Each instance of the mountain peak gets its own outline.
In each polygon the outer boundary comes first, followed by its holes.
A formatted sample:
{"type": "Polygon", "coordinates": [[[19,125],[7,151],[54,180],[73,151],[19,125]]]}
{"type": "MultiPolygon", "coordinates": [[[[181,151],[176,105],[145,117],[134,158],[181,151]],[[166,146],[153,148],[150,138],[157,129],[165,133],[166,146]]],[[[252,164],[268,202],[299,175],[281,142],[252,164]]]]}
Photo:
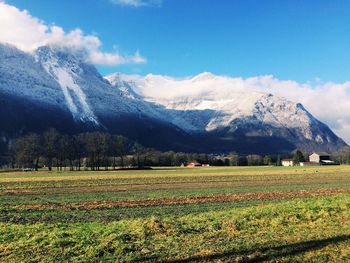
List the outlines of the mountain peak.
{"type": "Polygon", "coordinates": [[[192,78],[192,81],[200,81],[209,80],[214,78],[217,77],[217,76],[210,72],[203,72],[199,74],[192,78]]]}

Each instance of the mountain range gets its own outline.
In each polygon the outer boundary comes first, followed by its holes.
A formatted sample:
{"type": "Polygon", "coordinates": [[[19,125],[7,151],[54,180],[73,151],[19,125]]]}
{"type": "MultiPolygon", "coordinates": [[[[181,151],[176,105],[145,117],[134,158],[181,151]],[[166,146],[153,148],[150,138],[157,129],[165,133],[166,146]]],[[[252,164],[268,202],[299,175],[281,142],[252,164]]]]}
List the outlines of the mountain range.
{"type": "Polygon", "coordinates": [[[0,44],[0,135],[3,143],[29,132],[41,132],[52,126],[62,132],[71,134],[88,131],[104,131],[117,134],[122,134],[146,146],[164,150],[218,153],[236,152],[243,154],[255,153],[260,154],[285,153],[298,149],[309,151],[325,151],[332,152],[348,146],[343,140],[335,135],[327,125],[318,120],[300,104],[271,94],[245,89],[237,84],[233,78],[216,75],[206,72],[193,77],[178,79],[165,76],[150,74],[146,76],[128,75],[117,73],[103,77],[94,66],[86,62],[84,53],[51,46],[44,46],[31,53],[24,52],[11,45],[0,44]]]}

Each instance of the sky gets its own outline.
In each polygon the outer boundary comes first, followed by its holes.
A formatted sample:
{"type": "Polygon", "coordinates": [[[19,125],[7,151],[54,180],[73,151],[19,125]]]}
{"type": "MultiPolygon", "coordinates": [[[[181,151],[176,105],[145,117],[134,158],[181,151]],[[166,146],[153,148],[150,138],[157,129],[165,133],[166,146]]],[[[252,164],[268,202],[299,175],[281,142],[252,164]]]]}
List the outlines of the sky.
{"type": "Polygon", "coordinates": [[[222,0],[218,1],[206,0],[82,0],[78,1],[66,0],[0,0],[0,42],[7,42],[15,45],[25,51],[30,52],[42,44],[57,44],[85,50],[91,63],[95,64],[102,75],[118,72],[145,75],[149,73],[178,77],[193,76],[205,71],[220,75],[242,78],[248,85],[251,78],[257,78],[259,85],[257,89],[283,96],[302,103],[317,117],[324,121],[339,135],[350,142],[350,44],[350,0],[263,0],[222,0]]]}
{"type": "Polygon", "coordinates": [[[183,76],[194,75],[204,71],[212,72],[216,74],[246,77],[271,74],[280,79],[290,79],[301,82],[316,80],[342,82],[348,80],[350,75],[350,1],[346,0],[281,0],[222,0],[218,1],[206,0],[83,0],[79,1],[63,0],[58,1],[50,0],[6,0],[7,3],[28,11],[31,15],[40,19],[47,23],[58,25],[68,32],[79,27],[85,34],[96,35],[102,42],[101,50],[108,52],[116,51],[126,55],[132,55],[137,51],[146,59],[148,63],[111,66],[99,66],[99,70],[104,74],[115,72],[146,74],[150,72],[174,76],[183,76]]]}

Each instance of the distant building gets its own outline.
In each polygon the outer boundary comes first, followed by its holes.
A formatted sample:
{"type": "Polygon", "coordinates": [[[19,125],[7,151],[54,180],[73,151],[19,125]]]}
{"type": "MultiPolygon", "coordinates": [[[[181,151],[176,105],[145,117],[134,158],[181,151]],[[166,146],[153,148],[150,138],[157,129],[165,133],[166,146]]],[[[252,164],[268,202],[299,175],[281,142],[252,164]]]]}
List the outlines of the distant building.
{"type": "Polygon", "coordinates": [[[320,165],[330,165],[335,164],[335,162],[331,160],[330,155],[326,153],[314,153],[310,155],[309,158],[310,163],[316,163],[320,165]]]}
{"type": "Polygon", "coordinates": [[[281,160],[282,167],[283,166],[294,166],[294,163],[292,159],[285,159],[281,160]]]}
{"type": "Polygon", "coordinates": [[[190,162],[192,163],[188,163],[187,166],[188,167],[197,167],[202,166],[202,164],[197,162],[190,162]]]}

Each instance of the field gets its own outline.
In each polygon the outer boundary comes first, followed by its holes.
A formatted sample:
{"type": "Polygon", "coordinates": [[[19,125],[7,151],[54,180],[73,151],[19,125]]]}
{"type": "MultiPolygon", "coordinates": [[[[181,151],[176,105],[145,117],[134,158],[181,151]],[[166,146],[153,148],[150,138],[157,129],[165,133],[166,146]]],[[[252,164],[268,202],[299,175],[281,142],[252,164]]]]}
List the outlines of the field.
{"type": "Polygon", "coordinates": [[[230,262],[234,261],[253,262],[265,261],[280,262],[346,262],[350,260],[350,166],[327,166],[321,167],[253,167],[157,168],[145,171],[55,172],[0,172],[0,262],[230,262]]]}

